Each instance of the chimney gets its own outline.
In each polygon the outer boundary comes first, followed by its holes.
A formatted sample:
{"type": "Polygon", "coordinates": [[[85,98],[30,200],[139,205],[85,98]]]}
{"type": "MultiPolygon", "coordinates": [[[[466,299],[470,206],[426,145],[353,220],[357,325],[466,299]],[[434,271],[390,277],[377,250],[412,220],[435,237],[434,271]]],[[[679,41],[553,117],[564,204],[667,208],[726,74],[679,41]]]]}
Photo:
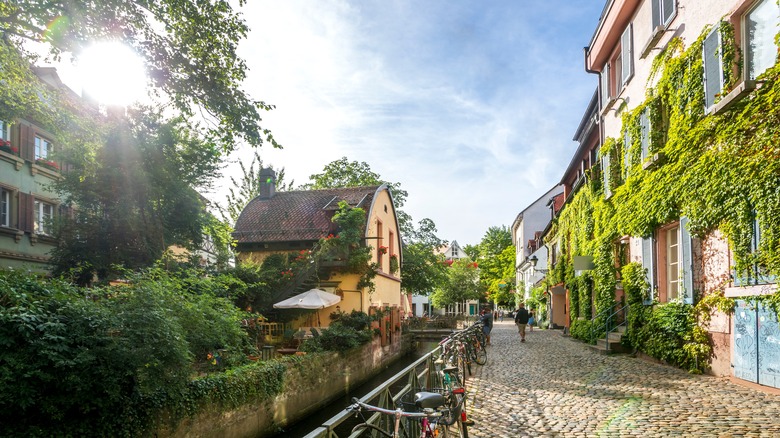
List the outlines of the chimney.
{"type": "Polygon", "coordinates": [[[276,175],[274,171],[270,168],[263,168],[259,174],[260,182],[259,199],[269,199],[273,197],[275,193],[276,175]]]}

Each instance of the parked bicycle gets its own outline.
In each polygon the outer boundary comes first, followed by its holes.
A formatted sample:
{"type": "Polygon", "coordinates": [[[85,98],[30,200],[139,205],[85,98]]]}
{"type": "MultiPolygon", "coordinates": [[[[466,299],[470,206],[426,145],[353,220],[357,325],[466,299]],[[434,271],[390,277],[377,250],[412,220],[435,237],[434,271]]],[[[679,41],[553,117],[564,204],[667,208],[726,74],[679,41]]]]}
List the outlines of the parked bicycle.
{"type": "Polygon", "coordinates": [[[422,391],[414,394],[414,398],[411,409],[404,409],[402,403],[396,410],[370,405],[355,398],[351,399],[353,403],[348,409],[355,412],[357,416],[361,416],[362,422],[353,427],[352,436],[376,436],[383,436],[389,438],[468,438],[467,430],[465,425],[458,419],[451,424],[447,424],[442,419],[451,414],[446,406],[445,399],[442,394],[422,391]],[[387,431],[381,427],[375,425],[371,418],[366,419],[362,414],[367,411],[392,416],[394,420],[392,432],[387,431]],[[405,418],[408,422],[407,428],[402,422],[405,418]]]}

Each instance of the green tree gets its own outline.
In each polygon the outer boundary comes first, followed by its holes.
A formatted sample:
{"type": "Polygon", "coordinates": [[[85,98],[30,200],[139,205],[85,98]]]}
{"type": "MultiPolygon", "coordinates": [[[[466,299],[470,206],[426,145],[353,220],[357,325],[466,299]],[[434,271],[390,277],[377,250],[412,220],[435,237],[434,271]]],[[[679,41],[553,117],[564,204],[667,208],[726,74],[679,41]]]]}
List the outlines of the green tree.
{"type": "Polygon", "coordinates": [[[150,83],[154,88],[153,96],[183,115],[191,131],[198,132],[227,151],[233,150],[237,140],[242,139],[255,146],[261,145],[264,140],[278,146],[270,131],[261,127],[260,111],[272,110],[273,106],[251,98],[240,88],[247,72],[245,61],[237,56],[238,43],[247,35],[249,28],[227,0],[200,1],[192,0],[162,0],[154,2],[131,2],[111,0],[84,2],[64,2],[53,0],[11,0],[0,3],[0,31],[3,35],[2,42],[0,78],[3,83],[2,99],[7,108],[17,110],[4,115],[14,118],[36,112],[47,113],[51,102],[36,96],[30,74],[21,74],[17,67],[6,69],[6,65],[21,66],[35,64],[39,56],[24,49],[31,42],[42,42],[47,45],[50,58],[59,59],[64,55],[77,58],[83,48],[97,41],[118,39],[135,50],[144,60],[150,83]],[[204,116],[207,123],[197,123],[204,116]]]}
{"type": "Polygon", "coordinates": [[[474,300],[483,298],[479,283],[479,270],[477,264],[469,258],[462,258],[453,262],[451,266],[447,269],[447,275],[443,285],[436,289],[431,296],[431,300],[434,306],[438,307],[442,307],[467,300],[474,300]]]}
{"type": "Polygon", "coordinates": [[[386,184],[393,198],[400,231],[403,237],[413,233],[413,225],[411,216],[401,210],[408,195],[408,191],[402,190],[399,182],[394,183],[381,179],[380,175],[372,171],[367,163],[354,161],[350,162],[345,156],[326,165],[322,173],[310,175],[310,182],[300,186],[303,190],[316,189],[369,186],[386,184]]]}
{"type": "Polygon", "coordinates": [[[479,251],[480,283],[482,287],[488,294],[490,300],[494,302],[501,297],[502,290],[501,283],[505,289],[509,290],[514,282],[515,274],[515,252],[509,229],[505,226],[494,226],[489,228],[479,245],[479,251]]]}
{"type": "MultiPolygon", "coordinates": [[[[253,158],[249,165],[245,166],[243,162],[239,161],[241,172],[241,177],[239,181],[231,175],[230,180],[232,184],[226,199],[226,206],[218,206],[223,220],[229,224],[234,224],[243,210],[249,202],[260,194],[260,190],[261,182],[259,177],[260,171],[265,167],[258,151],[255,151],[253,158]]],[[[285,169],[282,168],[276,172],[276,191],[291,191],[294,181],[285,184],[285,169]]],[[[273,166],[268,167],[273,170],[273,166]]]]}
{"type": "MultiPolygon", "coordinates": [[[[93,163],[83,159],[75,171],[65,172],[56,187],[66,204],[73,206],[72,214],[62,215],[55,234],[59,243],[52,253],[51,261],[55,274],[70,274],[81,283],[88,283],[95,274],[102,280],[116,275],[115,264],[134,269],[151,266],[171,244],[193,249],[201,244],[205,225],[209,225],[211,218],[206,212],[204,201],[194,188],[207,186],[218,172],[219,151],[214,143],[200,141],[181,119],[162,121],[158,115],[147,113],[117,121],[111,128],[104,147],[99,149],[93,163]]],[[[73,154],[68,161],[79,163],[79,158],[73,154]]]]}
{"type": "Polygon", "coordinates": [[[402,281],[402,289],[409,293],[420,295],[429,295],[445,281],[447,269],[444,263],[444,258],[442,254],[438,254],[436,250],[446,243],[436,236],[436,227],[432,220],[425,218],[418,223],[418,228],[414,229],[411,235],[406,242],[403,250],[402,281]]]}

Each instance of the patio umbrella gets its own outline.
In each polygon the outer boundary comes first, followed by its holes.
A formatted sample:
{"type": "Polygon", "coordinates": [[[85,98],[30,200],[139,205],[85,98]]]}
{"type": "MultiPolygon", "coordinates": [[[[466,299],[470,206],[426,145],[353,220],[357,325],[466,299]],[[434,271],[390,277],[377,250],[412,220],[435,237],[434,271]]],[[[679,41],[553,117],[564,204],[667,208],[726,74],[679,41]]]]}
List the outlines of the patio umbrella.
{"type": "Polygon", "coordinates": [[[329,293],[319,289],[312,289],[308,291],[294,296],[274,304],[273,308],[290,309],[320,309],[332,306],[340,302],[342,298],[337,295],[329,293]]]}

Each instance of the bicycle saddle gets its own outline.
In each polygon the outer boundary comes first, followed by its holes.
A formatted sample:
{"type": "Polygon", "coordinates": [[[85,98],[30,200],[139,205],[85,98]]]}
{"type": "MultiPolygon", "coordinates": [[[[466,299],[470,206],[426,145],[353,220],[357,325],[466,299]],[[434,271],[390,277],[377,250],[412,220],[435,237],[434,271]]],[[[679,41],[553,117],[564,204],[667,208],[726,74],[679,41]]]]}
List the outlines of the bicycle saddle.
{"type": "Polygon", "coordinates": [[[428,408],[436,408],[445,405],[445,400],[443,395],[437,393],[427,392],[419,392],[414,395],[414,401],[416,406],[423,409],[428,408]]]}
{"type": "Polygon", "coordinates": [[[454,372],[458,370],[457,366],[451,365],[442,369],[442,371],[446,373],[450,373],[454,372]]]}

